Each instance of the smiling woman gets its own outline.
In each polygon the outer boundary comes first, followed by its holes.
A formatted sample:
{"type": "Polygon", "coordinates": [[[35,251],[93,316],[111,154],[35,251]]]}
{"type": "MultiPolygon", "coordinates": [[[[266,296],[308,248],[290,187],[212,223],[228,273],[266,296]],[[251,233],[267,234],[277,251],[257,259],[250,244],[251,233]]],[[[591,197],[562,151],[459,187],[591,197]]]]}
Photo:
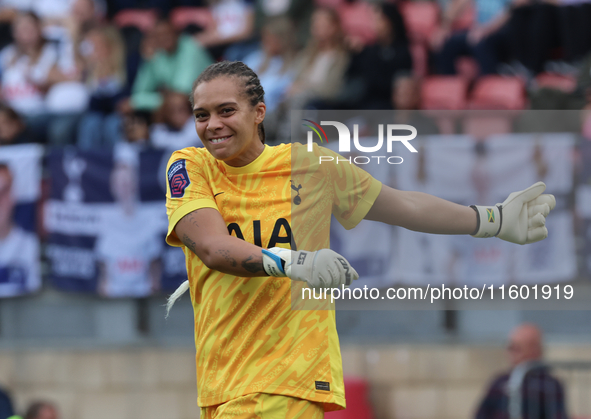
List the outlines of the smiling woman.
{"type": "Polygon", "coordinates": [[[255,160],[262,152],[264,148],[264,135],[263,120],[265,116],[266,107],[262,99],[263,91],[256,75],[252,72],[251,83],[256,83],[256,87],[240,86],[245,83],[241,78],[224,76],[208,81],[198,79],[193,92],[194,101],[193,108],[197,133],[207,149],[216,159],[221,160],[231,166],[243,166],[255,160]],[[224,102],[220,104],[220,97],[225,98],[224,102]]]}
{"type": "Polygon", "coordinates": [[[169,298],[168,309],[188,288],[194,309],[198,396],[202,419],[270,417],[321,419],[325,411],[344,409],[345,405],[342,365],[334,311],[318,309],[297,310],[299,302],[291,300],[303,287],[334,288],[349,286],[358,276],[346,259],[329,249],[330,223],[332,214],[347,229],[353,228],[364,218],[426,232],[445,234],[475,234],[479,238],[497,234],[503,239],[507,228],[520,234],[510,235],[523,243],[546,237],[545,217],[553,206],[553,197],[541,194],[543,184],[510,196],[503,209],[494,207],[498,214],[495,225],[478,222],[484,209],[462,206],[422,193],[398,191],[383,185],[354,164],[318,163],[320,156],[342,157],[323,147],[313,146],[311,152],[302,144],[266,145],[263,125],[266,109],[263,90],[257,75],[241,62],[221,62],[209,66],[194,83],[191,99],[197,132],[206,148],[186,148],[172,154],[167,170],[167,212],[169,223],[167,243],[184,249],[189,279],[169,298]],[[530,219],[518,219],[523,207],[531,204],[530,219]]]}

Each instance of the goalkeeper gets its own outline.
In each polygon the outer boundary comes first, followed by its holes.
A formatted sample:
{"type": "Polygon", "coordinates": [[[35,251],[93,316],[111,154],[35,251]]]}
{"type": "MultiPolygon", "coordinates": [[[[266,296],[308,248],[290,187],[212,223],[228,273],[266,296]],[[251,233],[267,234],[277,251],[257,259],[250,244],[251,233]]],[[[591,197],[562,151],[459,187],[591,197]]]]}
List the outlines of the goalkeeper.
{"type": "Polygon", "coordinates": [[[520,244],[532,243],[546,238],[545,218],[556,203],[552,195],[542,195],[545,187],[542,182],[512,194],[502,204],[470,207],[460,205],[422,193],[398,191],[383,185],[357,166],[350,164],[317,164],[319,155],[337,156],[331,151],[315,145],[312,159],[304,146],[287,144],[272,147],[265,145],[263,122],[265,115],[264,92],[255,73],[241,62],[221,62],[209,66],[196,80],[191,97],[197,130],[205,149],[188,148],[173,153],[167,168],[167,211],[169,222],[167,243],[184,248],[189,279],[169,298],[169,308],[182,293],[189,289],[194,310],[198,396],[202,419],[270,417],[321,419],[326,411],[345,409],[345,399],[341,357],[335,323],[335,312],[328,310],[291,310],[292,280],[294,286],[337,287],[349,284],[359,276],[345,259],[328,248],[331,214],[346,228],[353,228],[364,218],[423,232],[441,234],[471,234],[477,237],[494,237],[520,244]]]}

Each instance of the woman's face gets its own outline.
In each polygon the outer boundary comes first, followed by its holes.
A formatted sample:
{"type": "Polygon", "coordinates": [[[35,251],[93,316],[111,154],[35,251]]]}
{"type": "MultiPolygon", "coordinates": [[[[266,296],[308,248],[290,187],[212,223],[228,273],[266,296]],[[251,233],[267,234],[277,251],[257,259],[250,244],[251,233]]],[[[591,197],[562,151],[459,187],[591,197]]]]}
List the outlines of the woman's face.
{"type": "Polygon", "coordinates": [[[13,34],[16,44],[25,48],[38,46],[41,40],[41,30],[34,18],[26,15],[21,15],[16,18],[13,28],[13,34]]]}
{"type": "Polygon", "coordinates": [[[71,8],[71,13],[77,22],[81,23],[88,22],[92,21],[95,13],[94,4],[93,0],[76,0],[73,4],[71,8]]]}
{"type": "Polygon", "coordinates": [[[262,38],[262,45],[265,52],[270,56],[274,56],[279,55],[283,52],[282,43],[278,36],[273,33],[268,29],[263,29],[261,34],[262,38]]]}
{"type": "Polygon", "coordinates": [[[92,32],[88,34],[86,40],[90,48],[88,57],[90,62],[95,63],[99,63],[107,61],[110,59],[110,48],[109,44],[104,36],[98,32],[92,32]]]}
{"type": "Polygon", "coordinates": [[[312,36],[316,41],[321,42],[326,42],[335,39],[338,34],[338,28],[336,23],[330,14],[323,10],[318,10],[312,15],[311,32],[312,36]]]}
{"type": "Polygon", "coordinates": [[[4,111],[0,111],[0,143],[9,143],[22,131],[23,127],[19,121],[12,118],[4,111]]]}
{"type": "Polygon", "coordinates": [[[266,108],[263,102],[252,107],[243,92],[242,82],[239,78],[222,76],[207,82],[200,83],[193,93],[194,103],[193,111],[195,118],[196,130],[205,147],[215,158],[235,167],[247,165],[259,156],[264,147],[257,135],[258,125],[264,119],[266,108]]]}
{"type": "Polygon", "coordinates": [[[167,124],[178,130],[182,129],[191,117],[190,109],[188,106],[188,99],[185,94],[169,93],[164,101],[164,119],[167,124]]]}

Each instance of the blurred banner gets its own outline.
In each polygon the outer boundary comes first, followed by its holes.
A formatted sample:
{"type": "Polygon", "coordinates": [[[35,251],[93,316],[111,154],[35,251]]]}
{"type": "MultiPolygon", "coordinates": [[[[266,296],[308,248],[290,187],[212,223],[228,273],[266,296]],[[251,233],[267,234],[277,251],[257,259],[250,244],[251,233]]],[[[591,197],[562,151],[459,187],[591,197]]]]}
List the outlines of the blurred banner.
{"type": "MultiPolygon", "coordinates": [[[[492,239],[475,239],[471,237],[422,234],[399,228],[387,228],[380,224],[364,221],[353,230],[347,231],[335,221],[332,226],[331,246],[334,250],[343,254],[356,268],[364,281],[356,286],[384,287],[396,284],[413,285],[441,284],[461,286],[477,286],[483,284],[523,284],[550,283],[573,280],[577,275],[577,263],[574,230],[573,208],[569,204],[573,189],[575,136],[570,134],[507,134],[488,137],[486,141],[476,141],[470,136],[429,136],[416,139],[414,144],[420,146],[419,153],[406,157],[401,165],[366,165],[362,167],[385,184],[403,190],[421,191],[465,205],[489,205],[503,202],[511,192],[522,190],[539,180],[547,183],[547,190],[556,196],[557,206],[546,221],[550,237],[539,243],[523,246],[492,239]]],[[[581,195],[591,202],[591,194],[588,183],[579,187],[581,195]]],[[[590,202],[585,206],[587,220],[591,221],[590,202]]],[[[368,144],[375,144],[376,139],[367,139],[368,144]]],[[[587,234],[587,243],[591,242],[591,234],[587,234]]],[[[591,245],[587,245],[588,257],[590,252],[591,245]]],[[[591,181],[591,171],[586,178],[591,181]]]]}
{"type": "Polygon", "coordinates": [[[164,240],[167,228],[167,220],[165,208],[165,169],[169,154],[158,150],[141,150],[123,143],[112,151],[82,151],[71,149],[53,151],[48,158],[48,168],[51,185],[50,197],[46,204],[45,223],[48,234],[47,256],[50,263],[50,278],[57,288],[68,291],[95,292],[107,297],[145,297],[159,291],[171,292],[186,278],[183,250],[167,246],[164,240]]]}
{"type": "Polygon", "coordinates": [[[44,151],[42,146],[33,144],[0,147],[0,297],[9,297],[21,295],[33,292],[39,289],[41,285],[40,270],[40,249],[39,239],[36,233],[37,227],[37,208],[41,193],[41,160],[44,151]]]}

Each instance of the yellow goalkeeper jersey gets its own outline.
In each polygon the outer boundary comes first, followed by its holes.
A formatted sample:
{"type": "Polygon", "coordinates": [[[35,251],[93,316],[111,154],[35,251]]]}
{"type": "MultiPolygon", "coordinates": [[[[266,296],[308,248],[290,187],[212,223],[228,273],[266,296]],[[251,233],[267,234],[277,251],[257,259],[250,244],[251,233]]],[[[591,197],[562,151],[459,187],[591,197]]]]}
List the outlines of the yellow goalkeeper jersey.
{"type": "Polygon", "coordinates": [[[194,309],[198,402],[201,407],[220,404],[243,395],[256,392],[286,395],[322,403],[326,411],[337,410],[345,407],[342,363],[333,310],[300,310],[292,308],[292,282],[289,278],[266,277],[238,277],[210,269],[178,239],[174,231],[177,222],[188,213],[201,208],[213,208],[219,211],[226,223],[230,234],[264,248],[280,247],[312,251],[329,247],[331,213],[348,229],[357,225],[367,213],[381,190],[381,184],[366,172],[347,161],[319,162],[319,155],[339,157],[336,153],[315,144],[311,153],[301,144],[284,144],[277,146],[267,146],[257,159],[244,167],[232,167],[216,159],[204,148],[187,148],[176,152],[172,155],[167,168],[167,212],[169,223],[167,242],[173,246],[182,246],[185,253],[192,303],[194,309]]]}

